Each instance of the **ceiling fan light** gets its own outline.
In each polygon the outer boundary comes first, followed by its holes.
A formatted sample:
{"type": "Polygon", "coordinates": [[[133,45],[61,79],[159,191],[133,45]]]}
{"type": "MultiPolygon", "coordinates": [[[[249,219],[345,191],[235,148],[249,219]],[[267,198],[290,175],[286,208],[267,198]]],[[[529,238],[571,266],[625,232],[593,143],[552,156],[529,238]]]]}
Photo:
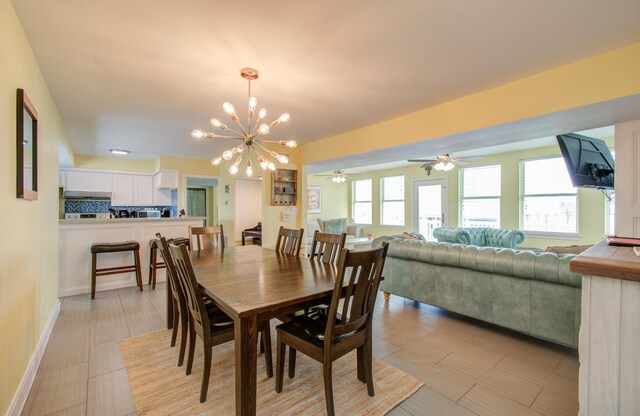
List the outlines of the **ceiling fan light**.
{"type": "Polygon", "coordinates": [[[285,155],[281,154],[277,154],[276,159],[277,157],[278,162],[279,162],[282,164],[288,164],[289,162],[289,158],[285,155]]]}
{"type": "Polygon", "coordinates": [[[331,180],[335,183],[339,183],[339,178],[334,176],[334,177],[331,178],[331,180]]]}
{"type": "Polygon", "coordinates": [[[259,120],[263,120],[267,113],[267,110],[264,108],[261,108],[258,113],[258,116],[259,120]]]}
{"type": "Polygon", "coordinates": [[[289,140],[285,142],[285,145],[290,148],[294,148],[297,147],[297,142],[294,140],[289,140]]]}
{"type": "Polygon", "coordinates": [[[290,119],[290,114],[288,113],[284,113],[279,117],[278,121],[281,123],[288,122],[290,119]]]}
{"type": "Polygon", "coordinates": [[[252,166],[251,161],[249,158],[247,161],[247,167],[245,172],[247,177],[252,177],[253,175],[253,170],[252,166]]]}
{"type": "Polygon", "coordinates": [[[446,162],[444,165],[443,169],[444,171],[448,171],[452,170],[455,166],[452,162],[446,162]]]}
{"type": "Polygon", "coordinates": [[[235,110],[234,106],[230,103],[229,102],[225,102],[223,105],[223,110],[224,110],[226,114],[230,116],[235,115],[235,110]]]}
{"type": "Polygon", "coordinates": [[[270,129],[269,125],[265,124],[261,124],[258,130],[258,133],[262,135],[265,135],[269,133],[270,129]]]}
{"type": "Polygon", "coordinates": [[[227,150],[222,153],[222,157],[223,159],[228,161],[229,160],[233,157],[233,152],[231,150],[227,150]]]}
{"type": "Polygon", "coordinates": [[[445,169],[445,164],[441,161],[440,161],[434,165],[433,168],[434,169],[438,171],[441,171],[445,169]]]}
{"type": "Polygon", "coordinates": [[[215,166],[219,165],[221,163],[222,159],[221,157],[216,157],[218,158],[215,158],[211,160],[211,164],[215,166]]]}
{"type": "Polygon", "coordinates": [[[237,174],[239,169],[237,168],[239,167],[234,164],[229,168],[229,172],[231,175],[235,175],[237,174]]]}
{"type": "Polygon", "coordinates": [[[257,105],[257,98],[255,97],[250,97],[249,100],[249,110],[252,114],[254,112],[257,105]]]}

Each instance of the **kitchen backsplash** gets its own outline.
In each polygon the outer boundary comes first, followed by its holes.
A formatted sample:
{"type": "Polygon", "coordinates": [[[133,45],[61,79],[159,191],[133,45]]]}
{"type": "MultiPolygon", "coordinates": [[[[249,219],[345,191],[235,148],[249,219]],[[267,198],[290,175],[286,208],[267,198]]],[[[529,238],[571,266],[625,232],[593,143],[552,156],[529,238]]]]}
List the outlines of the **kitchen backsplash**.
{"type": "MultiPolygon", "coordinates": [[[[174,209],[169,206],[111,206],[109,201],[89,201],[72,200],[68,201],[65,201],[65,213],[104,213],[109,212],[109,207],[118,210],[130,210],[139,211],[148,209],[161,211],[165,208],[168,208],[172,210],[172,214],[174,214],[174,209]]],[[[172,216],[177,216],[177,213],[172,216]]]]}

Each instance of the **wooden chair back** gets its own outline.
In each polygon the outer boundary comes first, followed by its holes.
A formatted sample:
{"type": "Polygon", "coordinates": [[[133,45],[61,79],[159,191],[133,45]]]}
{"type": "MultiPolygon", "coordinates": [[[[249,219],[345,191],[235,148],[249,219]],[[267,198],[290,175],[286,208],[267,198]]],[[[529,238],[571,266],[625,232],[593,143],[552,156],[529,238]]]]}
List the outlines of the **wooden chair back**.
{"type": "Polygon", "coordinates": [[[388,247],[388,242],[383,242],[382,246],[371,250],[353,251],[343,248],[341,252],[338,264],[338,271],[328,315],[328,321],[325,331],[325,348],[329,348],[334,339],[347,334],[358,332],[371,325],[373,311],[385,261],[388,247]]]}
{"type": "Polygon", "coordinates": [[[157,241],[157,245],[161,255],[166,265],[167,275],[167,283],[170,289],[172,295],[179,305],[182,313],[182,311],[186,311],[186,300],[184,295],[184,291],[178,278],[175,264],[169,248],[169,244],[166,238],[162,237],[160,233],[156,233],[157,241]]]}
{"type": "Polygon", "coordinates": [[[317,256],[319,260],[325,263],[329,263],[334,264],[338,261],[341,251],[345,244],[346,237],[346,233],[338,234],[322,233],[316,230],[314,234],[310,257],[312,259],[317,256]]]}
{"type": "Polygon", "coordinates": [[[297,230],[293,229],[287,229],[282,226],[281,225],[278,235],[275,248],[275,252],[280,252],[291,255],[298,256],[300,251],[304,229],[297,230]]]}
{"type": "Polygon", "coordinates": [[[204,340],[209,340],[211,336],[209,318],[192,265],[189,255],[185,245],[178,246],[172,243],[169,246],[170,252],[175,264],[176,273],[184,291],[187,307],[191,316],[191,321],[194,331],[204,340]]]}
{"type": "Polygon", "coordinates": [[[223,225],[217,225],[219,226],[201,227],[197,227],[189,226],[189,238],[192,246],[199,251],[203,249],[208,249],[214,246],[220,248],[224,248],[224,236],[223,225]],[[195,246],[193,244],[193,237],[195,236],[197,242],[195,246]]]}

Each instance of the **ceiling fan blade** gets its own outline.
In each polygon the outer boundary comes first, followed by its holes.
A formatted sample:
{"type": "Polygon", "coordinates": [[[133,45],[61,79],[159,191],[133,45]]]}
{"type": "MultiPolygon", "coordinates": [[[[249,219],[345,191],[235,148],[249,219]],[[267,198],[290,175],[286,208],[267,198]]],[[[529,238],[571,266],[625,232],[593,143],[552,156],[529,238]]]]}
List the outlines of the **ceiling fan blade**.
{"type": "Polygon", "coordinates": [[[409,159],[411,160],[407,160],[407,162],[424,163],[430,163],[437,162],[437,160],[431,159],[409,159]]]}
{"type": "Polygon", "coordinates": [[[462,160],[456,159],[452,159],[451,162],[452,163],[457,166],[464,166],[469,165],[469,162],[464,161],[462,160]]]}
{"type": "Polygon", "coordinates": [[[464,161],[468,161],[481,160],[485,158],[482,156],[471,156],[470,157],[466,157],[454,158],[457,160],[464,161]]]}

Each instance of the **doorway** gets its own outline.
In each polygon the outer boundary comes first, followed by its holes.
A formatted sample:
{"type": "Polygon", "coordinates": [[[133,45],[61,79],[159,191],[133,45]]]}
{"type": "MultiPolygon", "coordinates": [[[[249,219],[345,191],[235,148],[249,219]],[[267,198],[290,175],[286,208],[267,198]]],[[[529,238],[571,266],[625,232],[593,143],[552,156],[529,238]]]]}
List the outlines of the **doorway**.
{"type": "Polygon", "coordinates": [[[206,226],[218,225],[218,180],[214,178],[200,177],[192,177],[190,176],[186,178],[186,192],[185,199],[186,214],[191,217],[199,216],[200,217],[206,217],[206,226]]]}
{"type": "Polygon", "coordinates": [[[241,232],[246,229],[256,227],[262,220],[262,180],[237,179],[234,183],[235,188],[234,207],[234,235],[235,241],[241,241],[241,232]]]}
{"type": "Polygon", "coordinates": [[[429,241],[436,241],[433,235],[433,229],[446,226],[446,220],[445,213],[447,205],[447,182],[446,178],[440,178],[436,179],[424,179],[413,181],[414,217],[414,231],[421,233],[429,241]]]}

